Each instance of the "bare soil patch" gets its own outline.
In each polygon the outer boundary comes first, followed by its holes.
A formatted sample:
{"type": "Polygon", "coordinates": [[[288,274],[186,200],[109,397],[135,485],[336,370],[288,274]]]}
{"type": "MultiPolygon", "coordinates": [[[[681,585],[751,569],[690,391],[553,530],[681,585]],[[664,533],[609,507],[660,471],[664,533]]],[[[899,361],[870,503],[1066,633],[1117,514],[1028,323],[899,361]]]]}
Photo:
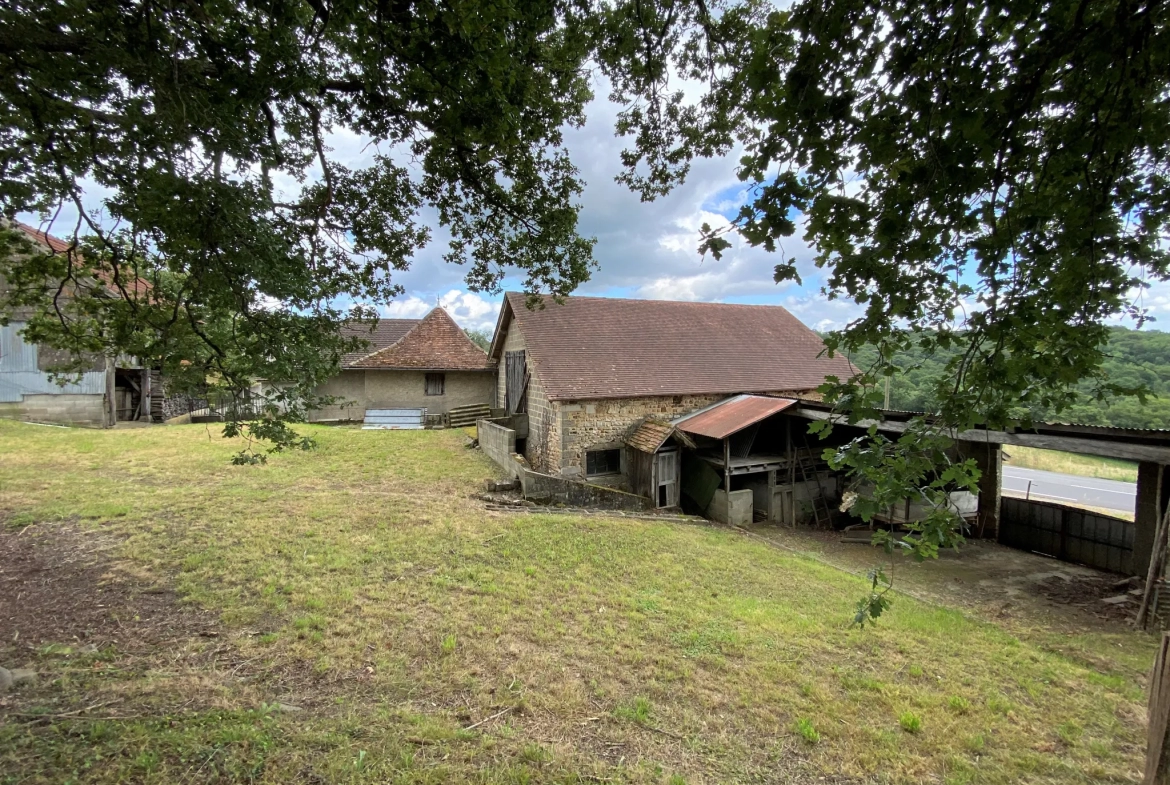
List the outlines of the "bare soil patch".
{"type": "Polygon", "coordinates": [[[214,615],[179,605],[172,590],[152,579],[136,578],[117,564],[118,539],[99,531],[86,531],[75,524],[34,525],[18,530],[0,529],[0,595],[9,599],[0,605],[0,656],[5,661],[18,661],[51,644],[104,647],[116,646],[123,651],[141,651],[195,635],[218,636],[214,615]]]}

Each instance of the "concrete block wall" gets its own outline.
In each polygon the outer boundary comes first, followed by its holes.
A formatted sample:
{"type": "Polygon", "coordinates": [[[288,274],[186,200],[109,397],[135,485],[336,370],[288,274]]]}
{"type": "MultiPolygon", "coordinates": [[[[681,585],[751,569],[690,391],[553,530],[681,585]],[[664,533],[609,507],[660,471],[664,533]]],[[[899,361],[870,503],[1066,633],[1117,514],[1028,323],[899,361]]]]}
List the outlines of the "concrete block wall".
{"type": "Polygon", "coordinates": [[[491,404],[495,380],[493,372],[446,371],[445,376],[444,394],[440,396],[425,395],[425,371],[401,370],[344,370],[316,389],[318,394],[343,398],[338,404],[321,408],[310,414],[309,421],[346,420],[361,420],[367,408],[426,408],[429,415],[444,414],[456,407],[475,404],[491,404]]]}
{"type": "Polygon", "coordinates": [[[91,394],[35,394],[23,396],[23,401],[0,403],[0,417],[35,422],[100,427],[104,425],[105,413],[104,396],[91,394]]]}
{"type": "Polygon", "coordinates": [[[519,466],[513,457],[516,451],[516,438],[515,431],[485,419],[479,419],[477,423],[477,433],[480,449],[499,466],[514,478],[519,476],[519,466]]]}

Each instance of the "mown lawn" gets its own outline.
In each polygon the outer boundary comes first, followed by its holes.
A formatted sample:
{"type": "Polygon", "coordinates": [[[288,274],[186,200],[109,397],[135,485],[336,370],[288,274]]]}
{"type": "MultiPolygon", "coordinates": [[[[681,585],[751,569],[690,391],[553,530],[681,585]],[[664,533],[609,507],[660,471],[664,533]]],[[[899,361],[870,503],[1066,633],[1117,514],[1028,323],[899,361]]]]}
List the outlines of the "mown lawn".
{"type": "Polygon", "coordinates": [[[1144,681],[1154,647],[1148,636],[1104,636],[1087,644],[1092,656],[1072,656],[984,622],[901,596],[875,629],[850,628],[851,608],[864,587],[857,577],[718,527],[566,515],[489,513],[474,496],[493,468],[458,432],[382,432],[307,427],[321,442],[315,453],[275,456],[268,466],[230,467],[233,446],[202,425],[105,432],[42,428],[0,421],[0,534],[16,545],[105,542],[104,590],[125,586],[132,600],[174,591],[174,619],[152,610],[158,644],[132,633],[148,614],[120,615],[107,639],[84,649],[80,640],[40,641],[33,650],[0,628],[0,665],[36,667],[41,680],[0,699],[0,782],[519,783],[916,782],[979,783],[1138,781],[1144,745],[1144,681]]]}

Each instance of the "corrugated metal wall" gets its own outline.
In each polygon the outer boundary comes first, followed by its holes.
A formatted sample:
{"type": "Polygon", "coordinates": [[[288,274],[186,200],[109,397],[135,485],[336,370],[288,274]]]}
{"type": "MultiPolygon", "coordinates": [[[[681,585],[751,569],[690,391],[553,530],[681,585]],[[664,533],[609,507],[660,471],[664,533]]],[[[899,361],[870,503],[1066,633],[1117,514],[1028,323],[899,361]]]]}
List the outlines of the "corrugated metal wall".
{"type": "Polygon", "coordinates": [[[24,322],[13,322],[5,326],[0,326],[0,402],[20,402],[25,394],[84,394],[103,395],[105,391],[105,371],[86,372],[74,383],[60,385],[50,379],[48,373],[39,370],[37,366],[37,347],[24,341],[18,333],[24,326],[24,322]]]}

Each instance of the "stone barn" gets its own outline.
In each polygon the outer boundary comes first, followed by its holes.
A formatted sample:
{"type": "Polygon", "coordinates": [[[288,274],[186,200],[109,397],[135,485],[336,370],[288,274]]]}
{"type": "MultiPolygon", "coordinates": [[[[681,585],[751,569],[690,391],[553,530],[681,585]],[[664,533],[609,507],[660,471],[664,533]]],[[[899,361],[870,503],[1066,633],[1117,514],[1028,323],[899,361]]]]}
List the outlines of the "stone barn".
{"type": "MultiPolygon", "coordinates": [[[[506,426],[515,432],[517,448],[534,470],[564,478],[587,479],[590,483],[630,488],[630,477],[648,476],[626,443],[645,420],[668,421],[744,392],[809,399],[828,376],[848,377],[855,371],[844,357],[827,357],[821,338],[782,307],[584,297],[536,298],[531,304],[523,293],[506,294],[488,355],[498,368],[494,405],[503,410],[506,426]]],[[[671,500],[677,491],[665,489],[671,500]]]]}

